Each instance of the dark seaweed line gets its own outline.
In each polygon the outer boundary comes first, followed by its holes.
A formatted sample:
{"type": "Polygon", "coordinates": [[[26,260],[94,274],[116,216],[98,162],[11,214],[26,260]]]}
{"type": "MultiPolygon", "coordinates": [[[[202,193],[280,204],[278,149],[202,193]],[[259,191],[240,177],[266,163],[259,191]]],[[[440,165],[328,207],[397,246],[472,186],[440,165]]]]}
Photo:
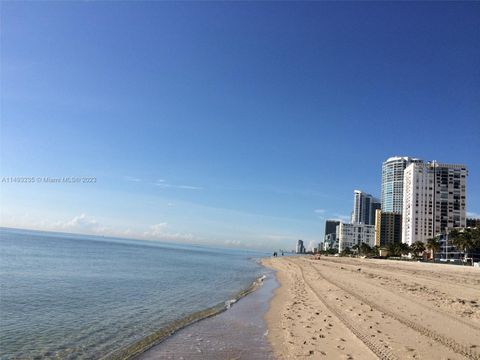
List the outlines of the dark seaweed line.
{"type": "MultiPolygon", "coordinates": [[[[171,322],[155,332],[139,340],[128,346],[102,357],[101,360],[123,360],[134,359],[149,349],[165,340],[176,332],[199,321],[206,319],[219,314],[228,309],[227,302],[222,302],[212,307],[193,313],[182,318],[171,322]]],[[[237,301],[256,290],[262,283],[263,277],[256,280],[247,288],[239,292],[233,299],[237,301]]]]}

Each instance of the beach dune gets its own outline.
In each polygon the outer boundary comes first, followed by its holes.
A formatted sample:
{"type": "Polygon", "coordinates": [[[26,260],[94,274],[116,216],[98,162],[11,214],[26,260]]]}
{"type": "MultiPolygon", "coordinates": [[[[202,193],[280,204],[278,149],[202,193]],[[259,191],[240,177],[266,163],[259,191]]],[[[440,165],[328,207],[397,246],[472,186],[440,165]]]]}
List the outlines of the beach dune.
{"type": "Polygon", "coordinates": [[[310,358],[320,359],[480,359],[480,270],[476,268],[433,264],[365,259],[324,257],[318,260],[307,257],[285,257],[272,259],[264,259],[263,264],[276,270],[280,286],[276,291],[266,315],[269,332],[269,338],[278,359],[310,358]]]}

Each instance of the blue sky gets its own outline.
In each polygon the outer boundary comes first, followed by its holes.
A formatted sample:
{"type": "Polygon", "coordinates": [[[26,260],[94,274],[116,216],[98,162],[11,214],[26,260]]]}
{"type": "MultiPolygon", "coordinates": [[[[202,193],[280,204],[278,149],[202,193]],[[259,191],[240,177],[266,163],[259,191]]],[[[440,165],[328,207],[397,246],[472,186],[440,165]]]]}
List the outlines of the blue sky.
{"type": "Polygon", "coordinates": [[[1,225],[245,247],[292,248],[297,239],[319,242],[322,238],[324,219],[349,217],[355,188],[380,196],[381,162],[395,155],[466,164],[469,168],[467,210],[473,214],[480,214],[480,26],[480,2],[401,2],[215,3],[113,2],[1,2],[1,175],[41,177],[94,176],[96,184],[1,184],[1,225]]]}

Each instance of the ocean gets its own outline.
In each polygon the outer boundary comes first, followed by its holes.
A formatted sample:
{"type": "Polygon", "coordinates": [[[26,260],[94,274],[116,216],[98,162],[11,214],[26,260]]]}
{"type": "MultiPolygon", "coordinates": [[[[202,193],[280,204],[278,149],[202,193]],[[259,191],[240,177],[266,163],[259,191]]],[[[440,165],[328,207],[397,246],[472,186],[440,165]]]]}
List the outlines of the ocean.
{"type": "Polygon", "coordinates": [[[1,228],[0,236],[0,359],[60,358],[65,359],[119,358],[140,352],[187,324],[223,311],[250,289],[253,283],[268,271],[257,262],[266,253],[223,249],[156,242],[18,230],[1,228]]]}

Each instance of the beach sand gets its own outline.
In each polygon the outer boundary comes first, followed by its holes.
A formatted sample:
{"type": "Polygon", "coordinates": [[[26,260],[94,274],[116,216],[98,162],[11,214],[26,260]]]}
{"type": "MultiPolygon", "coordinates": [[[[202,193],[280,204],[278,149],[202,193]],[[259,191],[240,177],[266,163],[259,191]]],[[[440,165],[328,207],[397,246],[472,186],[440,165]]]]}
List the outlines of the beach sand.
{"type": "Polygon", "coordinates": [[[480,268],[447,265],[367,259],[322,257],[319,261],[307,256],[264,259],[263,264],[276,270],[280,285],[271,301],[266,317],[269,333],[268,337],[278,359],[312,358],[319,359],[480,359],[480,268]]]}

